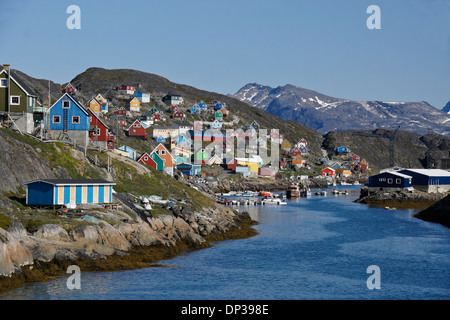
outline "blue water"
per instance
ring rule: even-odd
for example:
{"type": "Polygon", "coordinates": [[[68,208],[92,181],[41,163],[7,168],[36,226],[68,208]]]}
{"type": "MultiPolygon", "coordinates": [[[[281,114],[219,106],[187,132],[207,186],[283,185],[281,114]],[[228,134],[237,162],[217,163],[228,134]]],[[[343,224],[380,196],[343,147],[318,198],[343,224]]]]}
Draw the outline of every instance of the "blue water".
{"type": "MultiPolygon", "coordinates": [[[[172,267],[101,273],[81,272],[81,290],[69,290],[66,285],[67,277],[62,277],[49,282],[27,285],[19,289],[0,295],[0,299],[95,299],[210,300],[242,300],[359,299],[450,299],[450,229],[411,217],[418,210],[400,210],[392,211],[355,203],[358,192],[347,195],[316,196],[291,200],[284,206],[251,206],[246,209],[259,224],[255,227],[260,233],[251,239],[233,240],[216,243],[210,248],[184,254],[161,263],[172,267]],[[372,265],[379,266],[380,289],[369,289],[365,281],[373,274],[367,272],[367,268],[372,265]]],[[[354,186],[342,186],[341,188],[356,190],[354,186]]]]}

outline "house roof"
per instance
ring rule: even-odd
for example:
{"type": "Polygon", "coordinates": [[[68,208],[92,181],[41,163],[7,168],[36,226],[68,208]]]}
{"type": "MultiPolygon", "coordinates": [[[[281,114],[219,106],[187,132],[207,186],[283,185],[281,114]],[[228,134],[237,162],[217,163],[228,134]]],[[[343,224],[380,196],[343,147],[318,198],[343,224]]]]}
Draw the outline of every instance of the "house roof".
{"type": "MultiPolygon", "coordinates": [[[[20,78],[14,71],[10,70],[11,79],[28,95],[37,97],[37,94],[20,78]]],[[[0,74],[4,72],[5,74],[6,72],[6,70],[4,68],[0,73],[0,74]]]]}
{"type": "Polygon", "coordinates": [[[444,170],[438,169],[404,169],[403,172],[407,171],[423,175],[433,177],[450,177],[450,172],[444,170]]]}
{"type": "Polygon", "coordinates": [[[51,109],[65,96],[66,96],[71,100],[88,116],[90,116],[90,114],[73,96],[68,93],[64,93],[50,108],[51,109]]]}
{"type": "Polygon", "coordinates": [[[40,180],[36,180],[24,183],[26,185],[33,183],[40,182],[50,184],[57,186],[70,185],[113,185],[117,184],[115,182],[99,179],[42,179],[40,180]]]}

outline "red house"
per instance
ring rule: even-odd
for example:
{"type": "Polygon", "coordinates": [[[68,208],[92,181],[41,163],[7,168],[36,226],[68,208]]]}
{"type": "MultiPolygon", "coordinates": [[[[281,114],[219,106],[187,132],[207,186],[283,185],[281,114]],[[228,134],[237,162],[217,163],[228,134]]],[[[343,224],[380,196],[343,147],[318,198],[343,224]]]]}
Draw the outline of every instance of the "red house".
{"type": "Polygon", "coordinates": [[[147,140],[148,136],[148,135],[145,128],[140,122],[139,120],[135,120],[132,125],[128,128],[128,136],[132,137],[136,137],[142,139],[147,140]]]}
{"type": "Polygon", "coordinates": [[[335,176],[336,174],[335,170],[332,168],[328,167],[326,168],[321,171],[321,175],[324,176],[335,176]]]}
{"type": "Polygon", "coordinates": [[[295,157],[294,158],[300,155],[301,155],[301,151],[296,147],[294,147],[290,153],[291,157],[295,157]]]}
{"type": "Polygon", "coordinates": [[[152,159],[148,153],[144,153],[138,160],[138,162],[154,168],[156,170],[157,170],[157,166],[156,162],[152,159]]]}
{"type": "Polygon", "coordinates": [[[119,110],[114,111],[113,113],[117,115],[119,115],[126,116],[128,111],[123,107],[120,107],[119,110]]]}
{"type": "Polygon", "coordinates": [[[153,113],[152,117],[153,121],[161,121],[162,119],[161,114],[158,112],[154,112],[156,113],[153,113]]]}
{"type": "Polygon", "coordinates": [[[357,155],[353,155],[352,157],[352,161],[359,162],[360,161],[360,157],[357,155]]]}
{"type": "Polygon", "coordinates": [[[77,92],[77,89],[70,83],[69,82],[63,90],[62,88],[62,93],[73,93],[77,92]]]}
{"type": "Polygon", "coordinates": [[[121,92],[119,93],[134,94],[135,90],[135,88],[130,86],[122,85],[118,85],[120,86],[116,87],[116,91],[121,92]]]}
{"type": "Polygon", "coordinates": [[[224,164],[221,165],[222,167],[226,169],[235,171],[237,166],[237,160],[234,158],[230,159],[225,159],[224,164]]]}
{"type": "Polygon", "coordinates": [[[180,110],[178,109],[176,110],[175,110],[172,116],[173,119],[179,119],[181,120],[185,118],[185,114],[180,110]]]}
{"type": "Polygon", "coordinates": [[[87,112],[89,113],[91,118],[90,123],[89,137],[92,142],[99,147],[106,149],[114,150],[114,145],[115,137],[110,131],[107,125],[103,123],[97,115],[88,107],[87,112]]]}

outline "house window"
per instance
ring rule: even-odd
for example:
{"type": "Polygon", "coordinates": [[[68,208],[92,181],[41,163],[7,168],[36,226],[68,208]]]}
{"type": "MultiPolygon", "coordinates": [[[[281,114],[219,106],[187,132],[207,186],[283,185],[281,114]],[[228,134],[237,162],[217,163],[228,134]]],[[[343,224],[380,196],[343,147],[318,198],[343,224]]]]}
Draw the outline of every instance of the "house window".
{"type": "Polygon", "coordinates": [[[20,105],[20,96],[11,96],[10,99],[10,104],[13,105],[20,105]]]}
{"type": "Polygon", "coordinates": [[[396,180],[396,184],[401,184],[401,179],[397,178],[396,180]]]}
{"type": "Polygon", "coordinates": [[[161,150],[161,155],[165,155],[165,150],[161,150]]]}
{"type": "Polygon", "coordinates": [[[0,87],[8,87],[8,79],[0,79],[0,87]]]}
{"type": "Polygon", "coordinates": [[[61,120],[60,116],[56,115],[54,116],[53,117],[53,123],[60,123],[61,121],[59,120],[61,120]]]}
{"type": "Polygon", "coordinates": [[[148,159],[147,155],[146,157],[145,155],[144,160],[147,161],[148,159]]]}
{"type": "Polygon", "coordinates": [[[63,101],[62,104],[62,108],[67,109],[71,108],[70,107],[70,101],[63,101]]]}
{"type": "Polygon", "coordinates": [[[387,181],[388,184],[392,184],[393,183],[393,179],[392,178],[388,178],[387,181]]]}
{"type": "Polygon", "coordinates": [[[73,116],[72,119],[72,123],[75,124],[79,124],[80,122],[80,117],[78,116],[73,116]]]}

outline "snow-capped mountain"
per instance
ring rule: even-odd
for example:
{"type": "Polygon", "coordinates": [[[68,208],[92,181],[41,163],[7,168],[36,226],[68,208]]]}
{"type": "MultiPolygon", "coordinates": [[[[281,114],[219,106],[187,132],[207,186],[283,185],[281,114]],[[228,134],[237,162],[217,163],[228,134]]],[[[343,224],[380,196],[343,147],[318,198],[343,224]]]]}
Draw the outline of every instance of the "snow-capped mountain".
{"type": "Polygon", "coordinates": [[[450,101],[449,102],[448,101],[446,105],[442,110],[442,111],[448,114],[450,114],[450,101]]]}
{"type": "Polygon", "coordinates": [[[430,131],[450,136],[450,115],[435,108],[426,102],[397,102],[375,101],[356,101],[332,97],[307,89],[291,85],[280,86],[275,88],[254,83],[250,83],[241,88],[234,96],[247,104],[260,108],[282,118],[297,121],[324,134],[330,131],[338,130],[359,129],[367,130],[379,128],[392,129],[400,126],[401,130],[424,134],[430,131]]]}

